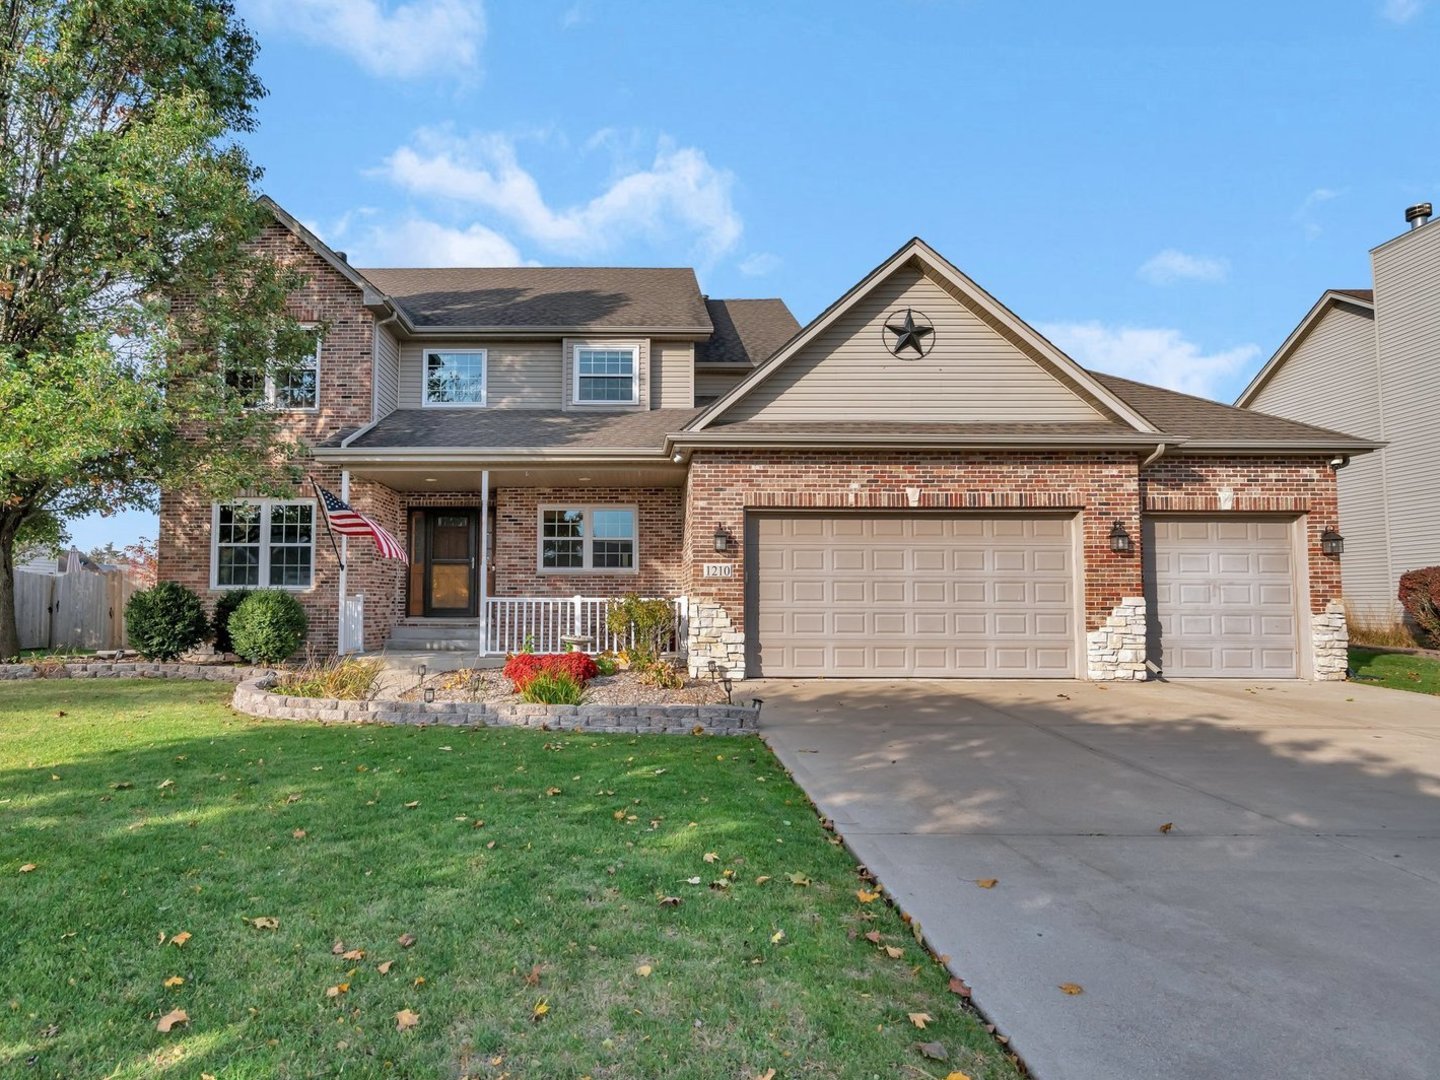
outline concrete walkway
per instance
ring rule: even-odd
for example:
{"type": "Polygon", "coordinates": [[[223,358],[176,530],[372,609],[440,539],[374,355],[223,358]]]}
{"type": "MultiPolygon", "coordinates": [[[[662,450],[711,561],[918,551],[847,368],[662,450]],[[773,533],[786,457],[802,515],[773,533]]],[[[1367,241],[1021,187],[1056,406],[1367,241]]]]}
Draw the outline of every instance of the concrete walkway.
{"type": "Polygon", "coordinates": [[[1068,682],[770,681],[745,686],[764,701],[761,732],[853,848],[974,989],[974,998],[1041,1080],[1194,1080],[1341,1077],[1440,1078],[1440,699],[1349,684],[1205,682],[1108,686],[1068,682]],[[1060,983],[1079,983],[1085,993],[1067,997],[1060,983]]]}

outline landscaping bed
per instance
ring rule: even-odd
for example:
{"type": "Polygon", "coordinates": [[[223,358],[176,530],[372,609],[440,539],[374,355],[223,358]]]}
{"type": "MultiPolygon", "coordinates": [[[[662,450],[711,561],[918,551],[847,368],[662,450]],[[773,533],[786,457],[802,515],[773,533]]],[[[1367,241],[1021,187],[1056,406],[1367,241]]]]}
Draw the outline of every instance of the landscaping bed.
{"type": "Polygon", "coordinates": [[[7,977],[0,1019],[0,1074],[45,1076],[388,1077],[747,1080],[756,1077],[946,1077],[956,1071],[978,1080],[1016,1080],[1021,1074],[945,969],[816,817],[804,796],[759,740],[614,736],[502,729],[297,725],[238,717],[225,706],[228,688],[187,682],[62,680],[0,684],[0,949],[7,977]]]}
{"type": "MultiPolygon", "coordinates": [[[[630,705],[681,705],[724,704],[727,698],[723,684],[705,679],[685,678],[683,686],[672,689],[647,684],[637,672],[621,670],[610,676],[596,675],[584,688],[583,704],[630,705]]],[[[431,675],[421,684],[399,689],[394,696],[407,701],[422,701],[426,687],[433,690],[436,701],[519,703],[522,699],[516,692],[512,681],[498,669],[465,669],[458,671],[431,675]]]]}

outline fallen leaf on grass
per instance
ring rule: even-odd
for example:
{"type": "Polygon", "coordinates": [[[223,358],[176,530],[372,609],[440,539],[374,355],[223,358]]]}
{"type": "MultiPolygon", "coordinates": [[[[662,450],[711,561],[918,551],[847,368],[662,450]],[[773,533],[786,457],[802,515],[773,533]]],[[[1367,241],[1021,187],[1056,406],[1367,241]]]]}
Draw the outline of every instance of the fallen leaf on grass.
{"type": "Polygon", "coordinates": [[[792,884],[802,887],[809,887],[812,881],[804,874],[800,872],[793,872],[788,875],[788,878],[792,884]]]}
{"type": "Polygon", "coordinates": [[[176,1024],[188,1024],[189,1016],[184,1010],[177,1009],[165,1014],[158,1022],[155,1029],[162,1033],[169,1033],[176,1024]]]}
{"type": "Polygon", "coordinates": [[[700,885],[703,879],[699,876],[693,876],[684,880],[686,884],[693,885],[700,885]]]}
{"type": "Polygon", "coordinates": [[[653,970],[652,966],[648,964],[642,964],[635,969],[636,974],[643,978],[647,978],[652,974],[653,970]]]}
{"type": "Polygon", "coordinates": [[[712,852],[708,852],[703,855],[704,862],[709,863],[717,862],[719,858],[718,853],[712,852]]]}
{"type": "Polygon", "coordinates": [[[341,956],[346,950],[346,946],[343,940],[337,939],[333,944],[331,950],[332,955],[341,956]]]}
{"type": "Polygon", "coordinates": [[[292,838],[298,840],[303,839],[307,836],[306,830],[296,828],[292,833],[292,838]]]}
{"type": "Polygon", "coordinates": [[[300,801],[303,797],[301,793],[296,792],[288,794],[285,800],[286,804],[292,804],[300,801]]]}
{"type": "Polygon", "coordinates": [[[921,1054],[927,1058],[934,1060],[945,1060],[949,1057],[944,1045],[938,1042],[919,1043],[918,1049],[921,1054]]]}
{"type": "Polygon", "coordinates": [[[895,946],[884,946],[884,950],[889,957],[893,959],[900,959],[904,954],[903,949],[895,946]]]}
{"type": "Polygon", "coordinates": [[[31,863],[27,863],[19,866],[19,873],[25,874],[33,872],[38,868],[37,864],[31,863]]]}
{"type": "Polygon", "coordinates": [[[325,992],[327,998],[334,998],[349,992],[349,983],[340,983],[327,988],[325,992]]]}
{"type": "Polygon", "coordinates": [[[382,975],[388,974],[393,964],[393,960],[387,960],[377,965],[377,971],[382,975]]]}
{"type": "Polygon", "coordinates": [[[545,794],[549,797],[553,797],[562,794],[562,788],[552,786],[552,787],[547,788],[545,794]]]}
{"type": "Polygon", "coordinates": [[[930,1014],[922,1012],[912,1012],[907,1014],[910,1021],[913,1025],[919,1029],[924,1030],[928,1022],[933,1022],[933,1018],[930,1014]]]}
{"type": "Polygon", "coordinates": [[[878,892],[872,892],[862,889],[856,891],[857,900],[862,904],[868,904],[874,902],[881,894],[878,892]]]}
{"type": "Polygon", "coordinates": [[[541,965],[535,963],[530,971],[524,978],[526,985],[533,987],[539,986],[540,984],[543,972],[541,965]]]}
{"type": "Polygon", "coordinates": [[[192,935],[187,931],[181,931],[169,939],[171,944],[177,947],[183,947],[185,943],[191,939],[192,935]]]}
{"type": "Polygon", "coordinates": [[[532,1011],[532,1022],[538,1022],[549,1013],[550,1007],[545,999],[542,999],[537,1002],[532,1011]]]}
{"type": "Polygon", "coordinates": [[[678,907],[682,902],[681,898],[673,896],[663,896],[658,901],[660,906],[678,907]]]}
{"type": "Polygon", "coordinates": [[[413,981],[412,985],[417,988],[425,985],[426,981],[425,976],[418,976],[413,981]]]}
{"type": "Polygon", "coordinates": [[[757,886],[762,885],[771,880],[771,876],[767,875],[760,875],[755,879],[755,883],[757,886]]]}
{"type": "Polygon", "coordinates": [[[881,933],[878,931],[869,931],[863,935],[867,941],[877,945],[881,943],[881,933]]]}
{"type": "Polygon", "coordinates": [[[127,781],[122,781],[111,784],[110,787],[114,790],[130,790],[134,788],[133,782],[127,781]]]}
{"type": "Polygon", "coordinates": [[[358,949],[350,949],[341,954],[342,959],[348,961],[359,961],[364,959],[365,955],[364,950],[358,949]]]}
{"type": "Polygon", "coordinates": [[[1167,834],[1171,832],[1174,826],[1174,822],[1168,822],[1161,825],[1158,831],[1163,834],[1167,834]]]}
{"type": "Polygon", "coordinates": [[[966,1073],[958,1071],[951,1071],[944,1080],[972,1080],[972,1078],[966,1073]]]}
{"type": "Polygon", "coordinates": [[[979,887],[983,889],[993,889],[998,883],[998,879],[994,878],[986,878],[984,879],[977,879],[975,883],[979,887]]]}
{"type": "Polygon", "coordinates": [[[755,1074],[752,1080],[773,1080],[776,1075],[776,1070],[773,1068],[768,1068],[764,1074],[755,1074]]]}
{"type": "Polygon", "coordinates": [[[174,783],[173,779],[168,779],[168,778],[157,785],[157,790],[163,790],[172,787],[174,783]]]}
{"type": "Polygon", "coordinates": [[[479,829],[485,827],[485,822],[477,818],[472,824],[472,829],[479,829]]]}
{"type": "Polygon", "coordinates": [[[164,987],[169,988],[177,987],[183,985],[185,981],[184,977],[175,976],[171,976],[166,978],[163,982],[164,987]]]}
{"type": "Polygon", "coordinates": [[[420,1023],[420,1018],[419,1014],[409,1009],[402,1009],[395,1014],[397,1030],[402,1032],[418,1026],[420,1023]]]}
{"type": "Polygon", "coordinates": [[[415,800],[410,802],[405,803],[404,806],[407,809],[413,809],[417,808],[420,804],[419,800],[415,800]]]}
{"type": "Polygon", "coordinates": [[[948,989],[955,994],[967,998],[971,996],[971,988],[961,979],[957,977],[953,977],[949,980],[948,989]]]}
{"type": "Polygon", "coordinates": [[[403,948],[409,948],[416,944],[417,938],[413,933],[408,932],[401,935],[397,943],[403,948]]]}
{"type": "Polygon", "coordinates": [[[246,918],[243,920],[257,930],[275,930],[279,928],[279,919],[272,917],[263,916],[252,918],[246,918]]]}
{"type": "Polygon", "coordinates": [[[1064,993],[1068,995],[1079,995],[1083,993],[1083,988],[1080,984],[1066,982],[1059,985],[1059,989],[1064,993]]]}
{"type": "Polygon", "coordinates": [[[786,935],[784,929],[779,929],[771,936],[770,940],[772,944],[779,944],[785,940],[786,935]]]}

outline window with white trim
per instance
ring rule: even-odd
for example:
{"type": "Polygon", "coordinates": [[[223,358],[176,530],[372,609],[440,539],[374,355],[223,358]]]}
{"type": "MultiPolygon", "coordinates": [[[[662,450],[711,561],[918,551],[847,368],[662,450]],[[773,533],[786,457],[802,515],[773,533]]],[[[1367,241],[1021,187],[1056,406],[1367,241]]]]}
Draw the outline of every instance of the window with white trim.
{"type": "Polygon", "coordinates": [[[574,355],[574,403],[581,404],[613,405],[634,404],[639,403],[639,348],[634,346],[577,346],[574,355]]]}
{"type": "Polygon", "coordinates": [[[540,572],[590,572],[627,573],[636,571],[638,560],[636,526],[637,516],[634,506],[599,505],[580,507],[543,506],[539,509],[538,532],[538,567],[540,572]]]}
{"type": "Polygon", "coordinates": [[[487,354],[485,350],[426,350],[424,354],[424,375],[423,404],[430,407],[483,407],[486,403],[486,378],[487,354]]]}
{"type": "Polygon", "coordinates": [[[246,406],[252,408],[270,408],[283,411],[315,411],[318,407],[320,355],[321,341],[317,331],[313,351],[290,368],[268,372],[262,380],[256,371],[241,371],[228,366],[224,367],[226,381],[229,386],[244,395],[246,406]]]}
{"type": "Polygon", "coordinates": [[[213,588],[266,588],[307,589],[313,584],[316,514],[314,501],[257,499],[214,504],[212,524],[212,561],[211,583],[213,588]]]}

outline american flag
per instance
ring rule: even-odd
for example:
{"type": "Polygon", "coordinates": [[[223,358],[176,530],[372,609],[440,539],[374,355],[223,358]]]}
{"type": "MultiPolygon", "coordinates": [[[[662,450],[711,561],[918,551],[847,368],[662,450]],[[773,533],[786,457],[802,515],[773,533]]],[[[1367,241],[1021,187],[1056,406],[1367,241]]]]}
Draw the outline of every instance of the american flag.
{"type": "Polygon", "coordinates": [[[409,563],[405,550],[394,536],[369,517],[356,511],[331,492],[316,485],[325,515],[331,529],[335,532],[345,536],[372,536],[381,557],[409,563]]]}

